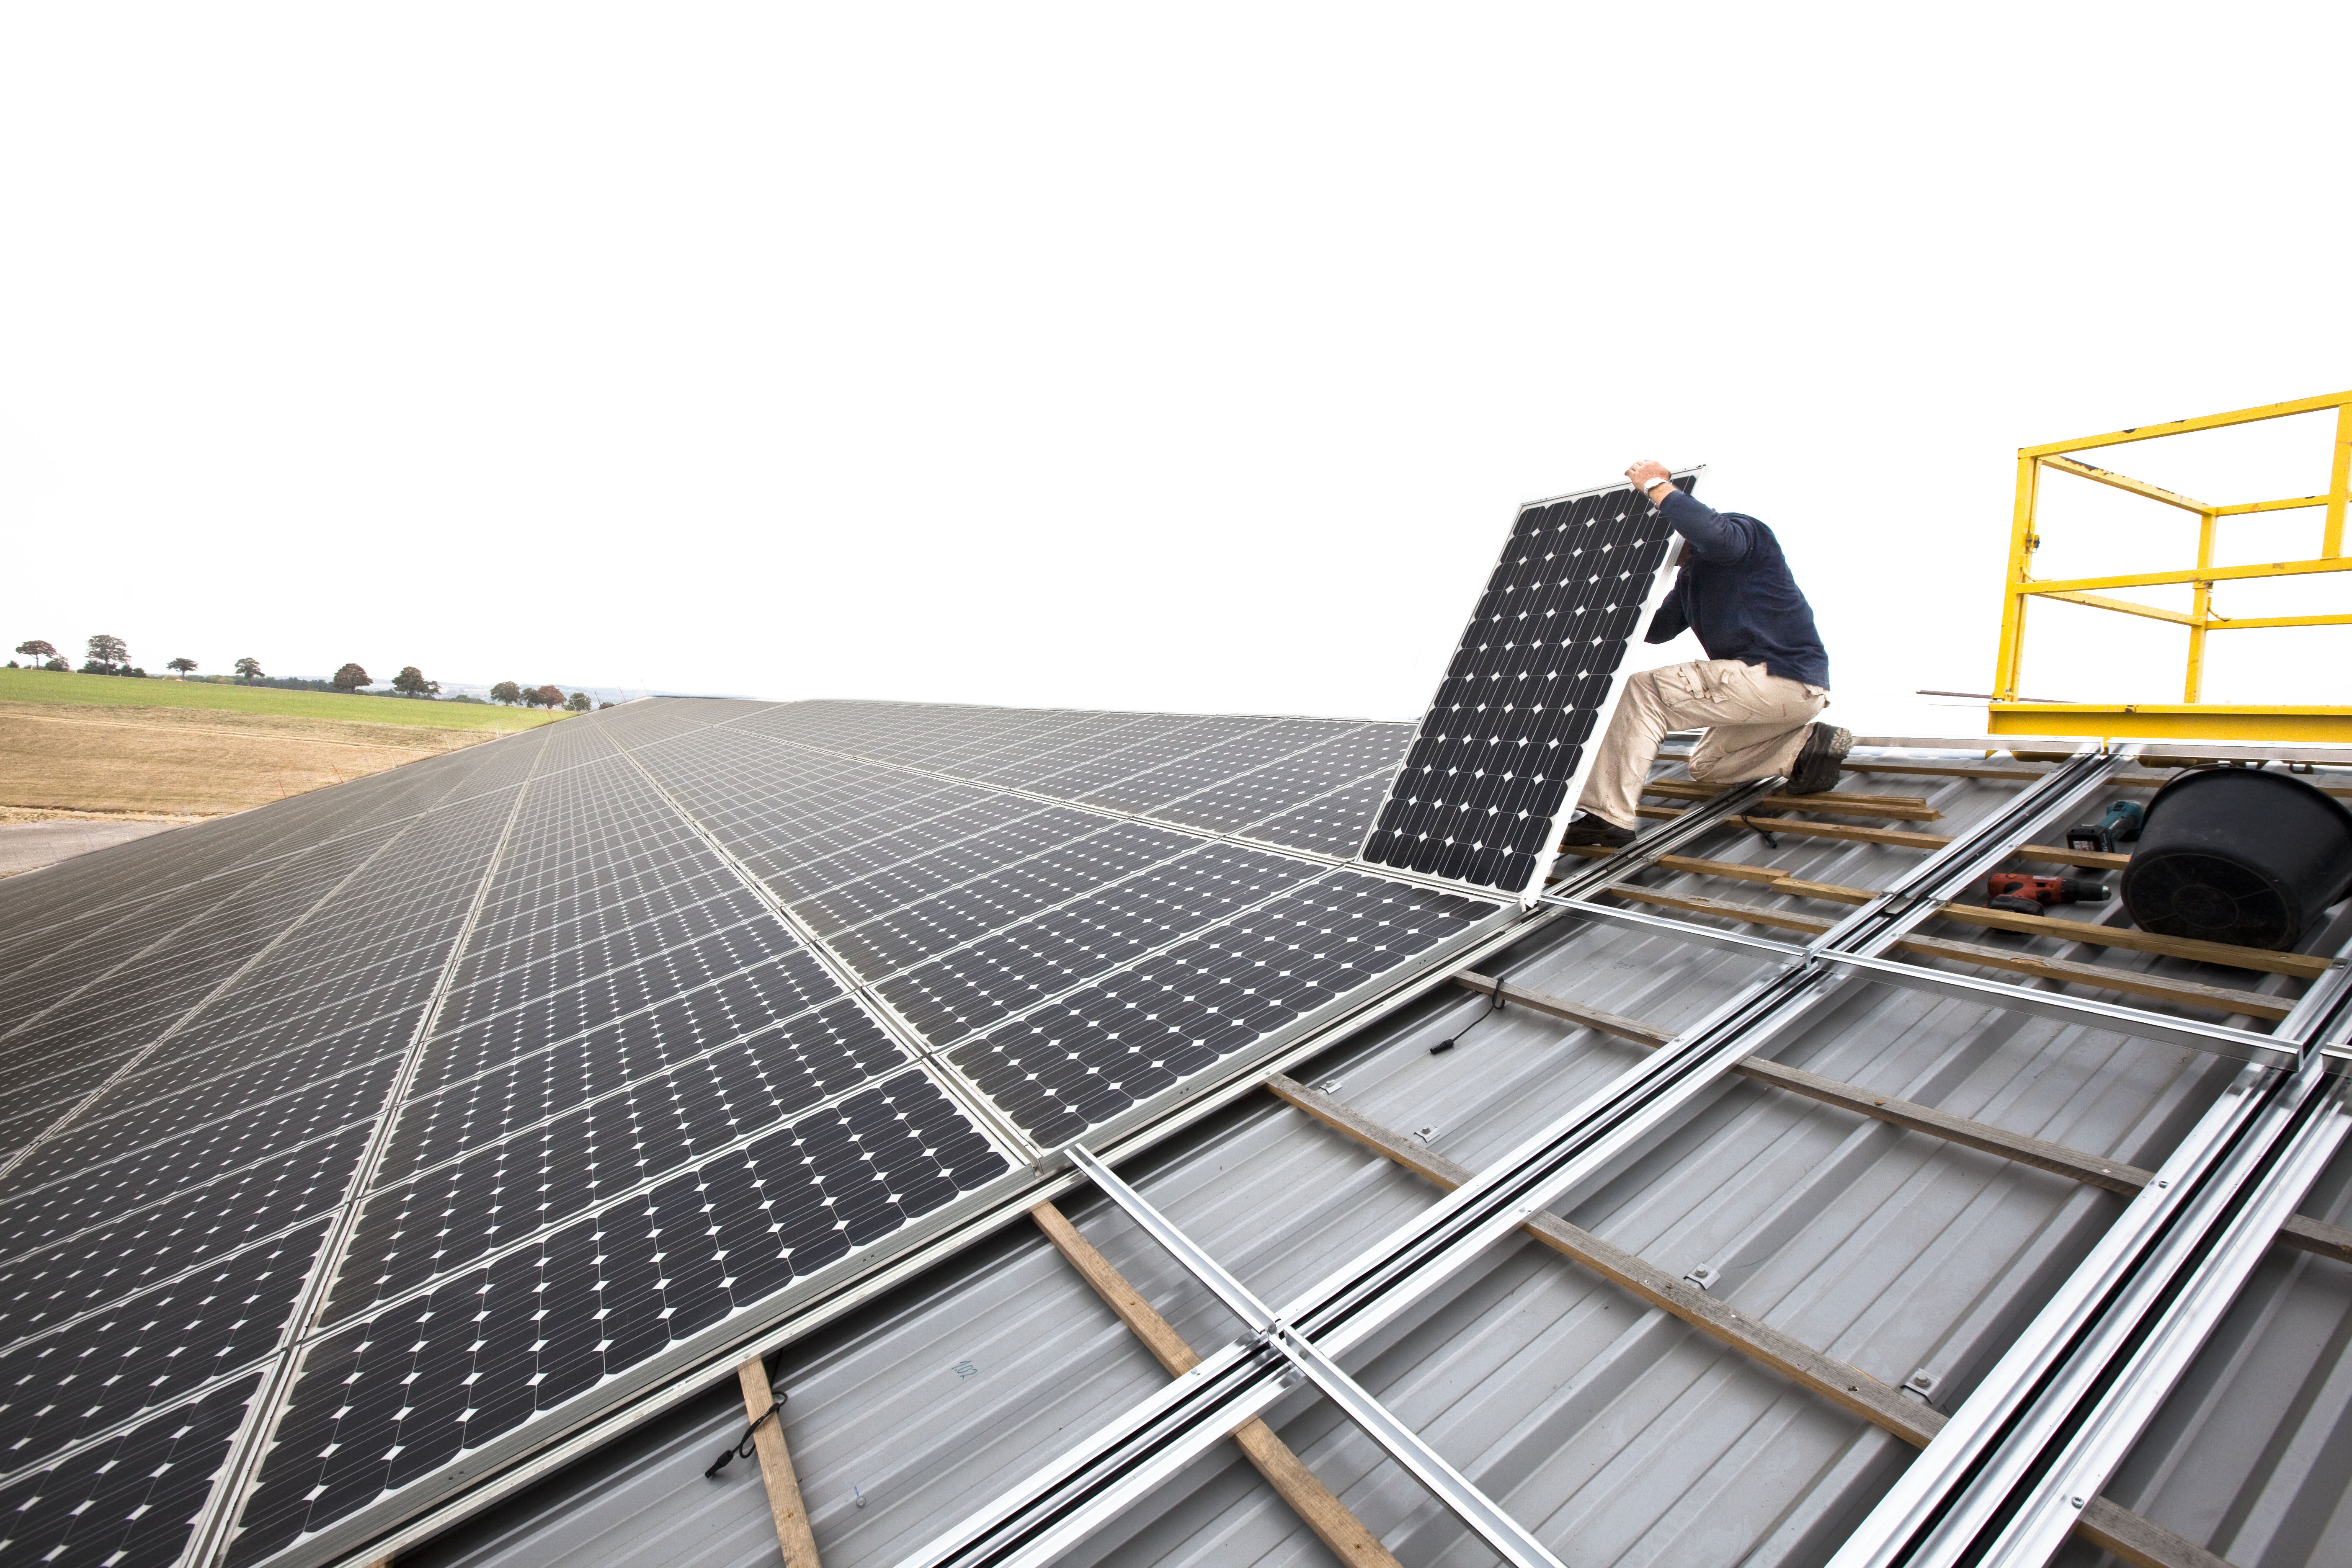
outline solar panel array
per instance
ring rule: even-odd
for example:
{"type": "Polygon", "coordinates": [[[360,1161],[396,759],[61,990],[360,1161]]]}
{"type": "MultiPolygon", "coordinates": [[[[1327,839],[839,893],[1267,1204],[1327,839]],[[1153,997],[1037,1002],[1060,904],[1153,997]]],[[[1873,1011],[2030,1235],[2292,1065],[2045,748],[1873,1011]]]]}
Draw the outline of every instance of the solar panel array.
{"type": "Polygon", "coordinates": [[[1204,1085],[1503,927],[1509,906],[1348,865],[1409,737],[1394,723],[835,703],[635,703],[79,859],[0,886],[0,1558],[100,1565],[313,1561],[350,1547],[680,1367],[702,1364],[811,1291],[830,1289],[972,1205],[1040,1149],[1165,1111],[1204,1085]]]}
{"type": "MultiPolygon", "coordinates": [[[[1590,766],[1601,726],[1612,711],[1627,645],[1643,630],[1674,535],[1662,514],[1628,484],[1525,506],[1362,848],[1367,862],[1526,895],[1539,890],[1590,766]]],[[[1687,494],[1696,476],[1685,473],[1674,480],[1687,494]]]]}

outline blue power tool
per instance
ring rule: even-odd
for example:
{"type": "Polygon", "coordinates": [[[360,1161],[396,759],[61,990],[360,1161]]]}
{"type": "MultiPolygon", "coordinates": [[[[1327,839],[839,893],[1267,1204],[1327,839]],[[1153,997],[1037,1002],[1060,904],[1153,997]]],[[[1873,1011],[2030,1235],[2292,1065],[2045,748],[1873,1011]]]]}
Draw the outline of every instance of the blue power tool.
{"type": "Polygon", "coordinates": [[[2139,837],[2145,816],[2144,807],[2137,801],[2119,800],[2111,803],[2099,823],[2079,825],[2067,830],[2066,841],[2068,848],[2112,853],[2119,843],[2136,840],[2139,837]]]}

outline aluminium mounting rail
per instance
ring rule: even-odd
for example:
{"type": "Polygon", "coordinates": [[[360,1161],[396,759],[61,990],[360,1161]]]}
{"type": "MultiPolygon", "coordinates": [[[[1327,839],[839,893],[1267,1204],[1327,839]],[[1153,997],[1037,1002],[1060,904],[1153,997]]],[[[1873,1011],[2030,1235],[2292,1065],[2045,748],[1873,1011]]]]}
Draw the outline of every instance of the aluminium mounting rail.
{"type": "MultiPolygon", "coordinates": [[[[1334,1359],[1365,1342],[1537,1215],[1636,1157],[1676,1125],[1736,1064],[1846,986],[1849,970],[1801,961],[1780,967],[1385,1238],[1318,1283],[1277,1315],[1292,1332],[1334,1359]]],[[[1289,1363],[1254,1341],[1228,1347],[1125,1413],[907,1559],[908,1568],[1045,1563],[1112,1518],[1284,1394],[1289,1363]]],[[[2078,805],[2126,759],[2118,753],[2084,751],[2060,765],[1974,829],[1960,836],[1803,950],[1808,956],[1833,949],[1877,957],[1932,913],[1939,899],[2053,816],[2078,805]]]]}
{"type": "MultiPolygon", "coordinates": [[[[2086,1501],[2102,1489],[2261,1260],[2277,1232],[2352,1130],[2352,1085],[2326,1052],[2313,1052],[2293,1071],[2247,1065],[1945,1426],[1842,1547],[1832,1568],[1918,1568],[1963,1563],[2039,1568],[2063,1542],[2086,1501]]],[[[2281,1027],[2292,1039],[2339,1043],[2352,1034],[2352,983],[2339,968],[2309,991],[2281,1027]]]]}

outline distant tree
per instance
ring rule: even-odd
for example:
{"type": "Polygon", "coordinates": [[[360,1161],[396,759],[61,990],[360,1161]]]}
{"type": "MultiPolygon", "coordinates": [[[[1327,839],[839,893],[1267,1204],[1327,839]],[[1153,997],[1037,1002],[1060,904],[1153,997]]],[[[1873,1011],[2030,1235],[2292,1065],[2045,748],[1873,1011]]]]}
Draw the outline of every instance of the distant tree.
{"type": "Polygon", "coordinates": [[[598,710],[609,709],[616,705],[609,700],[602,701],[597,704],[598,710]]]}
{"type": "Polygon", "coordinates": [[[257,660],[248,656],[236,660],[233,671],[241,680],[250,680],[262,678],[265,672],[257,660]]]}
{"type": "Polygon", "coordinates": [[[107,634],[96,634],[88,638],[87,650],[89,662],[100,668],[102,672],[111,673],[116,667],[129,664],[128,646],[122,639],[107,634]]]}
{"type": "Polygon", "coordinates": [[[336,671],[332,679],[332,683],[338,689],[348,692],[354,692],[371,683],[371,679],[363,668],[355,662],[348,662],[336,671]]]}
{"type": "Polygon", "coordinates": [[[402,696],[411,698],[423,698],[437,694],[441,689],[439,683],[426,680],[415,666],[403,667],[391,682],[395,692],[402,696]]]}
{"type": "Polygon", "coordinates": [[[29,663],[29,667],[47,667],[47,662],[58,658],[57,649],[45,640],[32,639],[18,645],[14,651],[26,657],[29,663]]]}
{"type": "Polygon", "coordinates": [[[181,656],[167,662],[166,668],[183,674],[193,673],[198,667],[196,661],[181,656]]]}
{"type": "Polygon", "coordinates": [[[520,704],[524,700],[523,691],[517,683],[511,680],[498,682],[490,688],[489,694],[493,701],[503,704],[520,704]]]}
{"type": "Polygon", "coordinates": [[[64,658],[51,658],[42,668],[47,670],[61,672],[68,672],[70,668],[64,658]]]}
{"type": "Polygon", "coordinates": [[[573,692],[565,704],[568,710],[583,712],[590,710],[593,704],[585,692],[573,692]]]}
{"type": "Polygon", "coordinates": [[[538,688],[537,696],[540,705],[552,710],[562,706],[568,699],[560,688],[551,683],[538,688]]]}

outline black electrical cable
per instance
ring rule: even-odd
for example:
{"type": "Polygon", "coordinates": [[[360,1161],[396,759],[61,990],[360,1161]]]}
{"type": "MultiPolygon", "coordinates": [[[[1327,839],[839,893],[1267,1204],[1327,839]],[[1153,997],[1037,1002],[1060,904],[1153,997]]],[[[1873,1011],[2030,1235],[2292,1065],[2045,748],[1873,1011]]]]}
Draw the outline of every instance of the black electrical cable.
{"type": "Polygon", "coordinates": [[[1498,980],[1495,984],[1490,1006],[1481,1011],[1466,1025],[1453,1037],[1429,1047],[1429,1054],[1435,1055],[1450,1051],[1466,1034],[1495,1013],[1502,1010],[1506,1003],[1503,984],[1498,980]]]}
{"type": "Polygon", "coordinates": [[[705,1472],[706,1479],[715,1479],[719,1473],[737,1458],[750,1458],[755,1451],[755,1435],[762,1424],[777,1416],[789,1397],[788,1393],[778,1393],[767,1410],[751,1421],[740,1439],[721,1453],[705,1472]]]}

